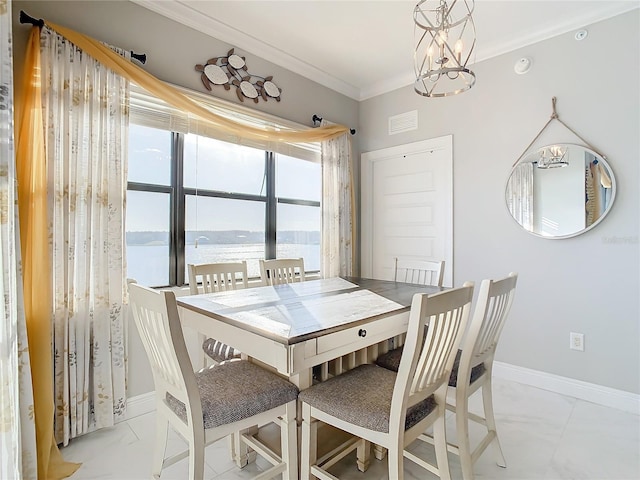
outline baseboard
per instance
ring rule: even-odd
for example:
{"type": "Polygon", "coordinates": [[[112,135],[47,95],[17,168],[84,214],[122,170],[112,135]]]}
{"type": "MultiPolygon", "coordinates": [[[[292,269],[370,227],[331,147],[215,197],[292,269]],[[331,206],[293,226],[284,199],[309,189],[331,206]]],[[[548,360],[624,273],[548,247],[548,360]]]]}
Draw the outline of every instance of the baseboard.
{"type": "Polygon", "coordinates": [[[494,361],[493,372],[495,377],[524,384],[587,401],[597,404],[614,408],[638,415],[640,414],[640,395],[574,379],[501,362],[494,361]]]}
{"type": "Polygon", "coordinates": [[[155,390],[147,393],[135,396],[127,399],[126,412],[123,421],[151,412],[155,410],[155,390]]]}

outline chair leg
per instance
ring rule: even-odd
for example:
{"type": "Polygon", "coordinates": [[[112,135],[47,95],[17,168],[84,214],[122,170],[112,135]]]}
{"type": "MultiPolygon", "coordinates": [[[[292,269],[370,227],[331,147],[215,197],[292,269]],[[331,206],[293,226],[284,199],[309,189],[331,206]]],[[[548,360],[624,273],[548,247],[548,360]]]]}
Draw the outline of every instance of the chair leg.
{"type": "Polygon", "coordinates": [[[437,407],[441,410],[438,417],[433,424],[433,435],[436,458],[437,467],[440,479],[443,480],[451,480],[447,451],[446,428],[446,408],[443,402],[443,404],[437,407]]]}
{"type": "Polygon", "coordinates": [[[297,441],[297,429],[296,412],[297,402],[295,401],[286,406],[286,414],[281,420],[281,442],[282,460],[286,465],[286,470],[283,474],[283,480],[296,480],[298,477],[298,461],[297,452],[298,448],[297,441]]]}
{"type": "Polygon", "coordinates": [[[204,431],[192,432],[192,436],[189,440],[189,480],[204,480],[204,431]]]}
{"type": "Polygon", "coordinates": [[[317,460],[317,434],[318,420],[311,418],[310,407],[304,403],[303,406],[302,437],[301,450],[301,463],[300,480],[308,480],[316,477],[311,477],[310,472],[311,466],[315,464],[317,460]]]}
{"type": "Polygon", "coordinates": [[[459,386],[456,390],[456,428],[458,440],[458,448],[461,467],[464,480],[473,480],[473,464],[470,445],[468,417],[468,397],[465,388],[459,386]]]}
{"type": "Polygon", "coordinates": [[[164,461],[166,448],[169,423],[167,419],[160,414],[157,413],[156,424],[156,437],[154,449],[154,454],[152,466],[152,475],[155,479],[160,477],[164,461]]]}
{"type": "Polygon", "coordinates": [[[232,433],[231,437],[233,444],[232,451],[234,456],[233,459],[236,464],[239,468],[243,468],[249,463],[254,462],[258,454],[248,447],[246,443],[243,441],[242,434],[246,434],[253,435],[257,433],[257,426],[232,433]]]}
{"type": "Polygon", "coordinates": [[[506,468],[506,461],[499,442],[495,421],[492,396],[492,386],[491,377],[482,385],[482,393],[483,405],[487,428],[490,434],[493,432],[494,437],[492,443],[496,456],[496,461],[497,465],[503,468],[506,468]]]}
{"type": "Polygon", "coordinates": [[[387,458],[388,456],[388,461],[389,479],[403,480],[404,469],[403,466],[403,450],[402,445],[400,442],[393,448],[389,448],[387,458]]]}

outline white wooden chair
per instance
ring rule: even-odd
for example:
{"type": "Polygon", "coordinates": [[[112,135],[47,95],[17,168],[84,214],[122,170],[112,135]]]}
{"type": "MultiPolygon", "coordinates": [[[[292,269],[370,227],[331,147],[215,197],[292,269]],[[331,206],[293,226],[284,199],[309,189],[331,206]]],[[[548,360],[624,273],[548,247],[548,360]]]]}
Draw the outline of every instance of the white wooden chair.
{"type": "Polygon", "coordinates": [[[467,333],[463,339],[461,353],[458,357],[460,365],[455,365],[449,382],[450,388],[455,389],[455,405],[448,403],[447,408],[456,413],[456,425],[458,445],[450,445],[449,450],[459,455],[464,480],[473,480],[473,464],[490,444],[494,445],[498,465],[504,468],[506,463],[497,435],[492,398],[492,369],[496,347],[514,298],[517,281],[517,273],[512,272],[506,277],[499,280],[482,280],[476,305],[467,333]],[[469,437],[469,419],[486,427],[487,432],[472,452],[469,437]],[[481,387],[482,391],[484,418],[470,412],[468,408],[469,397],[481,387]]]}
{"type": "Polygon", "coordinates": [[[152,473],[153,478],[159,479],[162,469],[184,458],[189,457],[189,480],[202,480],[204,475],[204,447],[234,432],[243,431],[242,440],[274,466],[261,473],[258,478],[271,478],[282,474],[285,479],[297,479],[296,401],[298,390],[293,384],[274,374],[244,360],[229,362],[194,373],[185,344],[174,293],[169,291],[158,291],[130,283],[129,288],[132,313],[151,366],[155,388],[157,427],[152,473]],[[272,422],[279,424],[281,432],[281,457],[246,432],[272,422]],[[188,451],[165,458],[167,435],[169,424],[188,442],[188,451]]]}
{"type": "MultiPolygon", "coordinates": [[[[189,264],[188,269],[190,294],[194,295],[221,291],[234,290],[238,288],[248,288],[248,284],[247,265],[245,260],[241,262],[211,263],[203,264],[189,264]]],[[[206,338],[203,342],[202,347],[205,354],[214,364],[218,364],[224,361],[236,358],[240,358],[240,353],[229,346],[213,338],[206,338]]]]}
{"type": "Polygon", "coordinates": [[[324,479],[335,479],[325,471],[355,448],[368,455],[371,441],[389,450],[389,479],[402,479],[404,456],[443,479],[449,479],[445,425],[445,413],[447,384],[457,349],[468,319],[473,293],[473,285],[467,285],[431,295],[417,294],[413,298],[404,352],[398,373],[370,364],[365,364],[302,391],[299,396],[303,411],[301,479],[305,480],[313,476],[324,479]],[[351,434],[358,438],[322,457],[317,458],[317,430],[319,421],[330,424],[351,434]],[[404,449],[432,424],[435,430],[437,466],[432,465],[404,449]],[[425,339],[425,327],[428,322],[429,327],[425,339]]]}
{"type": "Polygon", "coordinates": [[[409,283],[442,287],[444,274],[445,261],[432,261],[406,260],[395,258],[394,280],[397,282],[409,283]]]}
{"type": "Polygon", "coordinates": [[[289,259],[281,258],[283,259],[260,260],[260,265],[261,277],[263,285],[268,286],[291,283],[298,281],[305,281],[304,261],[303,258],[289,259]]]}

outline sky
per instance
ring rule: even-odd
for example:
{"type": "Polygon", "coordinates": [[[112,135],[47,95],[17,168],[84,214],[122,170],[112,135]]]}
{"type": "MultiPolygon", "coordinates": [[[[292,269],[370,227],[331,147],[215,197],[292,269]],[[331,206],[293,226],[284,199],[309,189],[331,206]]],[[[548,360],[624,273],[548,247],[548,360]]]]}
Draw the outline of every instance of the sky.
{"type": "MultiPolygon", "coordinates": [[[[264,151],[235,145],[204,137],[187,134],[185,140],[184,187],[238,192],[255,195],[264,195],[264,151]]],[[[206,197],[187,197],[187,230],[235,230],[264,231],[265,203],[206,197]]],[[[131,124],[129,136],[129,181],[166,185],[170,185],[171,149],[171,132],[131,124]]],[[[276,193],[281,197],[319,201],[321,197],[321,168],[319,164],[278,154],[276,166],[276,193]]],[[[127,198],[127,231],[167,231],[169,222],[169,195],[161,193],[130,191],[127,198]]],[[[320,230],[319,208],[278,204],[278,230],[320,230]]]]}

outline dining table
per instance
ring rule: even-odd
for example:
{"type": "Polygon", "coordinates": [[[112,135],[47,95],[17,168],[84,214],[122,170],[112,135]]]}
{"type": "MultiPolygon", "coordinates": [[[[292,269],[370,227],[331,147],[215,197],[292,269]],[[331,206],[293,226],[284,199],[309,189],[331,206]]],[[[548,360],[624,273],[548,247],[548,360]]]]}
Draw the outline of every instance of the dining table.
{"type": "MultiPolygon", "coordinates": [[[[177,297],[177,303],[182,324],[207,337],[211,337],[242,352],[243,357],[259,363],[277,372],[302,389],[361,364],[374,362],[378,354],[386,351],[406,334],[412,297],[417,293],[434,293],[440,291],[440,287],[428,286],[349,276],[343,276],[284,284],[177,297]]],[[[358,467],[366,469],[366,464],[358,467]]]]}

